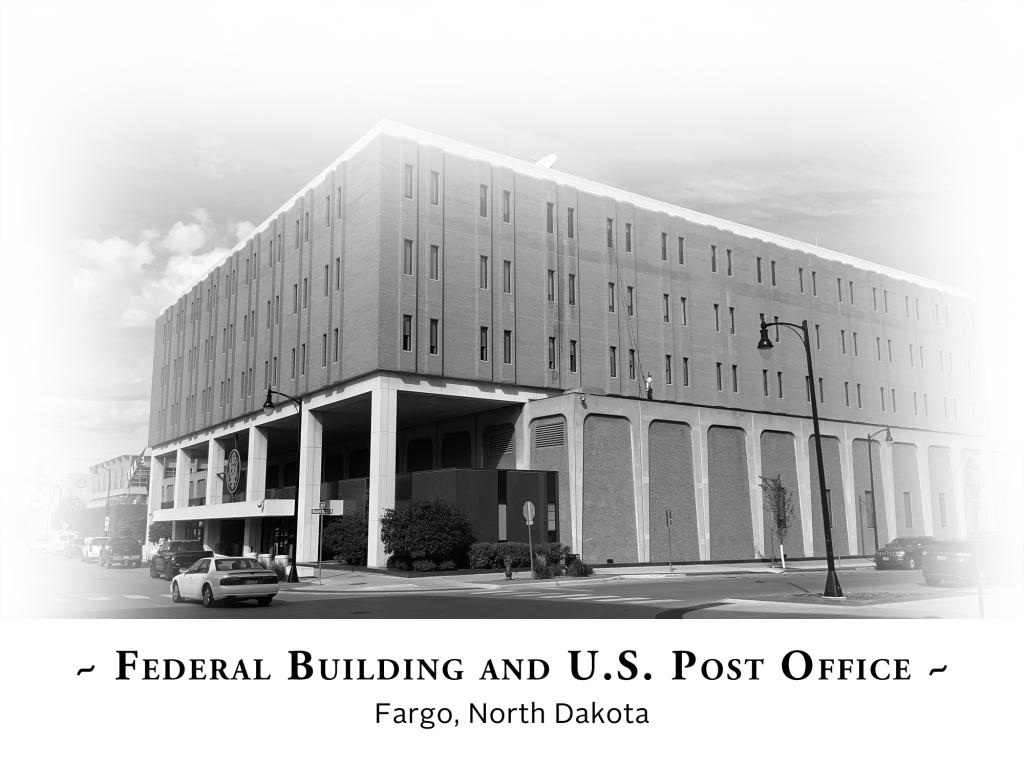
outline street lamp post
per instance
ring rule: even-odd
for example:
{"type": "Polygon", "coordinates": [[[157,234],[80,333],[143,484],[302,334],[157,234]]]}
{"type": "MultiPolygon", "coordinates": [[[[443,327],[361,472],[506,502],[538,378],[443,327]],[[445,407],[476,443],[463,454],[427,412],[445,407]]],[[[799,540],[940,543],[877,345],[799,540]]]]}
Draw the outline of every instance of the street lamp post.
{"type": "Polygon", "coordinates": [[[869,482],[871,501],[871,509],[874,538],[874,550],[877,553],[879,547],[877,525],[876,507],[875,492],[873,482],[873,467],[872,446],[875,437],[885,431],[885,442],[891,445],[893,441],[889,427],[887,426],[868,435],[868,453],[869,475],[869,482]]]}
{"type": "MultiPolygon", "coordinates": [[[[298,408],[299,421],[298,430],[299,440],[297,465],[301,467],[302,435],[302,426],[301,422],[302,406],[301,401],[284,393],[268,387],[266,400],[263,406],[264,415],[270,416],[275,408],[272,397],[276,394],[294,403],[298,408]]],[[[297,476],[294,503],[294,532],[291,550],[291,569],[287,579],[287,583],[295,583],[299,581],[297,574],[297,542],[299,530],[299,479],[297,476]]]]}
{"type": "Polygon", "coordinates": [[[768,353],[774,346],[768,337],[767,328],[774,326],[781,326],[789,328],[800,335],[805,350],[809,382],[809,394],[811,403],[815,448],[824,532],[827,564],[827,576],[823,596],[840,598],[844,596],[835,568],[827,490],[826,491],[818,412],[814,384],[813,366],[810,348],[808,325],[805,319],[800,325],[777,321],[768,324],[762,319],[760,326],[760,337],[757,347],[762,353],[768,353]]]}

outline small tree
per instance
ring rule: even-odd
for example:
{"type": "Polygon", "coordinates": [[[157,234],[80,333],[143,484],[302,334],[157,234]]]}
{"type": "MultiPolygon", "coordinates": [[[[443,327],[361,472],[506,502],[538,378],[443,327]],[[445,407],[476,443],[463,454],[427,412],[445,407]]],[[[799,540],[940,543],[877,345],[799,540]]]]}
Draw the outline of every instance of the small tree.
{"type": "Polygon", "coordinates": [[[343,561],[350,565],[366,565],[367,559],[368,520],[367,512],[352,514],[345,514],[331,520],[324,530],[322,540],[322,549],[324,554],[331,558],[343,561]]]}
{"type": "Polygon", "coordinates": [[[463,565],[468,547],[473,540],[470,524],[464,513],[456,507],[443,499],[431,501],[414,500],[402,509],[387,509],[381,517],[381,538],[386,553],[413,559],[430,559],[436,562],[451,560],[463,565]]]}
{"type": "Polygon", "coordinates": [[[778,540],[780,545],[780,552],[783,571],[785,567],[784,543],[792,523],[795,512],[790,492],[781,481],[781,476],[779,475],[774,478],[761,477],[760,487],[762,488],[764,509],[769,521],[772,532],[778,540]]]}
{"type": "Polygon", "coordinates": [[[169,522],[154,522],[150,524],[148,537],[149,541],[155,544],[158,543],[160,538],[169,539],[171,535],[171,528],[172,524],[169,522]]]}

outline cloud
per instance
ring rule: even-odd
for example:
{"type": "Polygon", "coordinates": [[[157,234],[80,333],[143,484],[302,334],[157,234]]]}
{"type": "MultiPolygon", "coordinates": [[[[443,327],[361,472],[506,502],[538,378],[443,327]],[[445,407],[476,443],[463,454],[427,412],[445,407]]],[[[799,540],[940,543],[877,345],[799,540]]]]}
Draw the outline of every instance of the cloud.
{"type": "Polygon", "coordinates": [[[161,246],[175,254],[184,255],[189,255],[203,246],[207,240],[207,235],[201,223],[185,223],[178,221],[173,226],[168,234],[161,242],[161,246]]]}
{"type": "Polygon", "coordinates": [[[236,240],[240,241],[246,238],[254,229],[255,225],[246,220],[235,224],[234,228],[236,240]]]}

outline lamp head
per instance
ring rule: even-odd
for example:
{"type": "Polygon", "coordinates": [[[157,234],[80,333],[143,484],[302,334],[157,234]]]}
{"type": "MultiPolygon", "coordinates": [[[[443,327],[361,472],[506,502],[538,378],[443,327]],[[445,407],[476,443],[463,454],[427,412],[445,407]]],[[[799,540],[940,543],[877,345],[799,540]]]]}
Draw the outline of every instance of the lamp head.
{"type": "Polygon", "coordinates": [[[268,387],[267,394],[265,402],[263,406],[263,411],[266,416],[270,416],[274,410],[274,404],[272,398],[272,389],[268,387]]]}
{"type": "Polygon", "coordinates": [[[884,440],[886,443],[891,445],[894,441],[893,437],[892,437],[890,429],[886,426],[886,432],[884,440]]]}
{"type": "Polygon", "coordinates": [[[772,349],[774,345],[770,340],[768,336],[768,330],[766,322],[762,319],[760,330],[760,338],[756,348],[762,352],[766,352],[772,349]]]}

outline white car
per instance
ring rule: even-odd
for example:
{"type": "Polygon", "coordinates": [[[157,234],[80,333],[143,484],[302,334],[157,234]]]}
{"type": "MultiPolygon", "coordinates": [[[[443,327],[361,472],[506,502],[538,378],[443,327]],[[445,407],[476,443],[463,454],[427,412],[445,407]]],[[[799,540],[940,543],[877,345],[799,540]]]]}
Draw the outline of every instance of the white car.
{"type": "Polygon", "coordinates": [[[219,600],[240,600],[255,599],[260,606],[268,606],[278,591],[279,580],[276,573],[264,567],[253,557],[214,556],[199,559],[186,571],[174,576],[171,585],[171,594],[173,602],[181,602],[189,600],[201,600],[206,607],[213,607],[219,600]]]}

